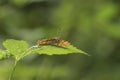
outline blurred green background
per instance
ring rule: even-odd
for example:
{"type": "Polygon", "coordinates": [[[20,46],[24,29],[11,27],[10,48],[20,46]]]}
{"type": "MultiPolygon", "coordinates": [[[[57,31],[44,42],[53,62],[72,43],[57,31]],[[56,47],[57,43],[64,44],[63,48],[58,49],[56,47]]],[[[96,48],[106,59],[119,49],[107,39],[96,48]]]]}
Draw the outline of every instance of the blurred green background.
{"type": "MultiPolygon", "coordinates": [[[[0,0],[0,48],[3,49],[2,42],[5,40],[10,38],[15,39],[20,39],[25,40],[29,42],[30,46],[35,45],[38,39],[55,37],[57,36],[70,42],[75,46],[80,49],[84,50],[84,51],[89,53],[92,56],[81,55],[83,54],[77,54],[57,56],[57,55],[53,56],[39,55],[36,54],[27,56],[21,60],[17,66],[14,76],[14,80],[120,80],[120,1],[118,0],[0,0]]],[[[12,58],[8,58],[10,59],[0,60],[0,80],[8,80],[10,73],[14,63],[14,59],[12,58]]]]}

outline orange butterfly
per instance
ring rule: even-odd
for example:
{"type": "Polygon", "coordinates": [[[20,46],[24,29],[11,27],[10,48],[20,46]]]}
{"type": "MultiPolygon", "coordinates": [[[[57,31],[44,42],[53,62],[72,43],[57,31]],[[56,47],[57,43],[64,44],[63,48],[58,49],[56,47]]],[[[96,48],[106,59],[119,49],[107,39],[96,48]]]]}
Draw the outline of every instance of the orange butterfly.
{"type": "Polygon", "coordinates": [[[39,45],[50,45],[63,46],[69,46],[70,44],[68,41],[62,40],[56,37],[55,38],[47,39],[38,40],[37,43],[39,45]]]}

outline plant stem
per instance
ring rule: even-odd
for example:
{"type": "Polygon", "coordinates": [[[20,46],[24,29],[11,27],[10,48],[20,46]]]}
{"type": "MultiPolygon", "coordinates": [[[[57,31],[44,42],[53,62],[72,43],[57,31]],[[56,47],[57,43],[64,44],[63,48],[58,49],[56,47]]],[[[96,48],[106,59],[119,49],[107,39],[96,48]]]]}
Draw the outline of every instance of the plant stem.
{"type": "Polygon", "coordinates": [[[9,80],[13,80],[13,76],[16,68],[16,66],[18,62],[18,60],[15,60],[15,61],[12,71],[10,75],[9,80]]]}

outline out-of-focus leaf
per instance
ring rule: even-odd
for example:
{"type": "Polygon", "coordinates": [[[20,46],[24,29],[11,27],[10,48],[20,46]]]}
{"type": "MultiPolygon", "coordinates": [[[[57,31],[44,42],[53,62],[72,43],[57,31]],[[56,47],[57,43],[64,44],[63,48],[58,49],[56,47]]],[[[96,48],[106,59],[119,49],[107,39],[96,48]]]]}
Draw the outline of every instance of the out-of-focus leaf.
{"type": "Polygon", "coordinates": [[[11,0],[11,3],[16,5],[19,6],[23,6],[28,3],[29,0],[11,0]]]}
{"type": "Polygon", "coordinates": [[[10,56],[9,52],[4,50],[0,49],[0,59],[5,59],[10,57],[10,56]]]}

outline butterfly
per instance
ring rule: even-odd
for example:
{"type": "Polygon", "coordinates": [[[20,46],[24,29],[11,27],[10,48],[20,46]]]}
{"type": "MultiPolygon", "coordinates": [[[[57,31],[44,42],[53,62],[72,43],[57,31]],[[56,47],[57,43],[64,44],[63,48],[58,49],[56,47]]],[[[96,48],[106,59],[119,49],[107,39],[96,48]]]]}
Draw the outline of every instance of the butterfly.
{"type": "Polygon", "coordinates": [[[52,45],[66,47],[64,46],[69,46],[70,44],[68,41],[62,40],[57,37],[53,37],[55,38],[46,39],[42,39],[37,41],[37,44],[40,45],[52,45]]]}

